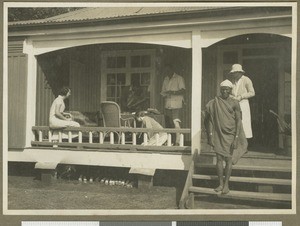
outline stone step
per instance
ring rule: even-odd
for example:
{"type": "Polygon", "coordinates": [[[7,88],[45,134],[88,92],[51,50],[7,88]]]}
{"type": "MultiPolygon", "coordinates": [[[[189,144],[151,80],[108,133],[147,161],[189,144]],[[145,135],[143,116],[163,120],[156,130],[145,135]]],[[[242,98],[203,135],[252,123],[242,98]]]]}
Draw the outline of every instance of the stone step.
{"type": "MultiPolygon", "coordinates": [[[[231,176],[230,179],[231,182],[251,183],[258,184],[278,185],[282,185],[291,186],[291,180],[285,179],[264,178],[246,177],[241,177],[231,176]]],[[[218,176],[212,175],[203,175],[195,174],[191,177],[194,179],[201,180],[218,180],[218,176]]]]}
{"type": "Polygon", "coordinates": [[[215,195],[222,198],[237,199],[251,200],[264,201],[274,201],[287,202],[291,202],[291,194],[272,193],[254,192],[242,191],[238,191],[232,190],[227,194],[216,193],[213,188],[207,188],[191,186],[189,189],[189,192],[192,193],[206,194],[211,195],[215,195]]]}

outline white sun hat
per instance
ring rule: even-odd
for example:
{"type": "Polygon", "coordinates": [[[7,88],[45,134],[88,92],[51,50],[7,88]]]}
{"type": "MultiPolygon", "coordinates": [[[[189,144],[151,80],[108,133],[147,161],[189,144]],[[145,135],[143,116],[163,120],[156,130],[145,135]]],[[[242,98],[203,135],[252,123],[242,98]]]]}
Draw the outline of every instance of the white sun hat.
{"type": "Polygon", "coordinates": [[[238,64],[233,64],[232,67],[231,71],[228,73],[240,72],[244,73],[246,72],[242,69],[242,65],[238,64]]]}
{"type": "Polygon", "coordinates": [[[228,87],[233,88],[233,86],[232,82],[227,79],[225,80],[224,81],[220,83],[220,87],[228,87]]]}

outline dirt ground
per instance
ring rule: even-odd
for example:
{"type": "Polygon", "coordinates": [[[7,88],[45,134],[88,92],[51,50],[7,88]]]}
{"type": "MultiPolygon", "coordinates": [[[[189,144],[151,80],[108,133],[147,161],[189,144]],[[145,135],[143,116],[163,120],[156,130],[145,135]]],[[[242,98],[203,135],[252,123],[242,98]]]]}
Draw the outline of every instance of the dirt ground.
{"type": "Polygon", "coordinates": [[[171,187],[153,187],[149,189],[128,188],[126,187],[105,185],[105,184],[99,182],[89,183],[80,183],[77,181],[60,180],[55,181],[49,185],[44,184],[39,180],[35,180],[34,177],[14,176],[9,176],[8,181],[8,209],[12,210],[31,209],[176,209],[176,189],[171,187]]]}

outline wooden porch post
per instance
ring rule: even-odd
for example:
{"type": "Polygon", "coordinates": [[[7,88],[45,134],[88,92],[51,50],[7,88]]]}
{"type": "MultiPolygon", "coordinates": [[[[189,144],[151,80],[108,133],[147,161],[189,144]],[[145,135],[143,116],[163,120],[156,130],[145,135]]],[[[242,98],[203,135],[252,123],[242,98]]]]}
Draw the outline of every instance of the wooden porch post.
{"type": "Polygon", "coordinates": [[[192,154],[196,153],[197,151],[200,155],[201,135],[201,107],[202,85],[202,53],[201,38],[201,34],[200,30],[193,30],[192,35],[192,126],[191,130],[192,146],[192,154]]]}
{"type": "Polygon", "coordinates": [[[33,131],[32,133],[32,128],[35,124],[36,108],[36,87],[37,67],[37,63],[36,59],[34,55],[34,49],[33,44],[31,40],[25,40],[24,45],[24,53],[28,55],[27,70],[27,98],[26,119],[26,126],[25,143],[26,147],[30,147],[31,145],[31,141],[33,140],[34,136],[33,131]]]}

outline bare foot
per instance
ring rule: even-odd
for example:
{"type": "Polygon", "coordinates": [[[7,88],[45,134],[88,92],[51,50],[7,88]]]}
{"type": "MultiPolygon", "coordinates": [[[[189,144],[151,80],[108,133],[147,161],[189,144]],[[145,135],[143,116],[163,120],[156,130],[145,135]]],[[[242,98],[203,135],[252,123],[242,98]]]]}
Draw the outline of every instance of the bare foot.
{"type": "Polygon", "coordinates": [[[222,194],[228,194],[230,191],[228,186],[225,186],[222,191],[222,194]]]}
{"type": "Polygon", "coordinates": [[[221,185],[214,189],[215,192],[219,192],[223,190],[223,186],[221,185]]]}

